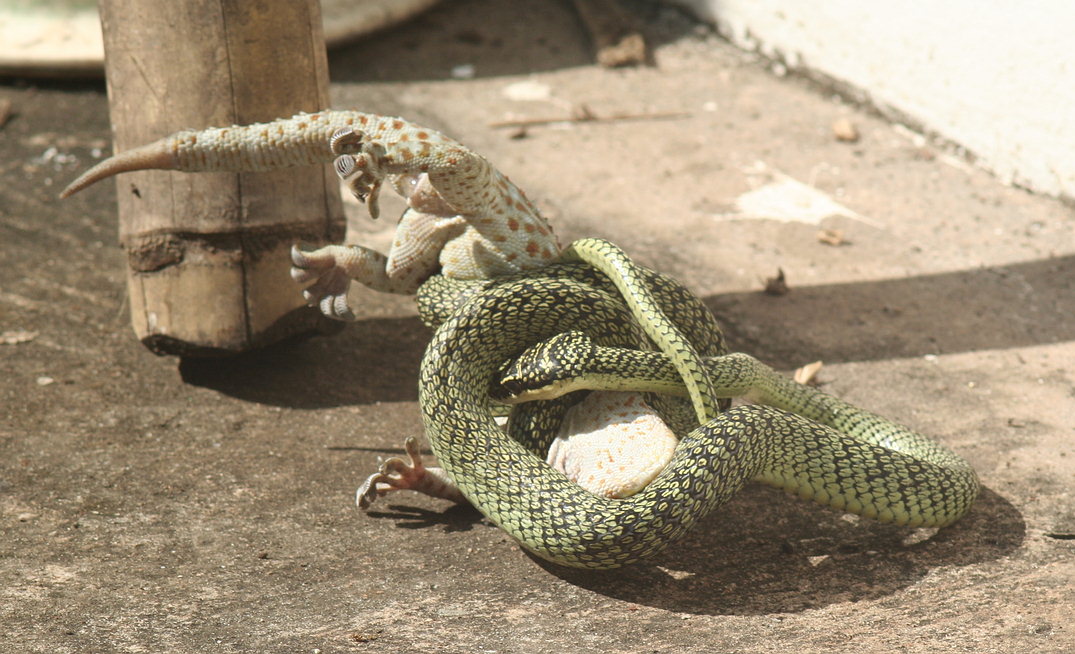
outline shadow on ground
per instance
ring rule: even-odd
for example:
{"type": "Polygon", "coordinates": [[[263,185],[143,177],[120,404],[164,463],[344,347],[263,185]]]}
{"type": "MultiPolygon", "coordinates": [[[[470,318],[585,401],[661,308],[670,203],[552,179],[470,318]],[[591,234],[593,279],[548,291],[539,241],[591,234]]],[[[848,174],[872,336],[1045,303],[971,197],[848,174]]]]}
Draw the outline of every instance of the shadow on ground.
{"type": "Polygon", "coordinates": [[[776,297],[756,292],[711,296],[704,300],[720,321],[733,350],[748,352],[778,368],[794,368],[817,358],[829,363],[876,360],[1031,346],[1075,340],[1075,258],[1070,256],[955,272],[870,282],[794,287],[787,295],[776,297]],[[824,325],[819,325],[818,316],[824,316],[824,325]]]}
{"type": "MultiPolygon", "coordinates": [[[[1075,340],[1075,256],[902,279],[793,288],[786,296],[775,297],[756,292],[709,296],[704,302],[717,315],[733,350],[747,352],[781,369],[793,368],[818,358],[828,363],[877,360],[1018,347],[1075,340]],[[817,316],[825,316],[825,329],[817,329],[817,316]],[[952,324],[975,325],[974,329],[951,329],[952,324]]],[[[417,318],[368,319],[334,337],[286,344],[227,359],[183,359],[179,368],[185,383],[202,386],[248,401],[295,408],[320,408],[380,402],[414,401],[418,398],[414,382],[429,332],[417,318]]]]}
{"type": "MultiPolygon", "coordinates": [[[[684,538],[653,559],[612,571],[591,571],[566,568],[532,557],[537,565],[569,583],[612,598],[681,613],[713,615],[761,615],[800,612],[839,603],[882,599],[919,582],[933,569],[955,566],[968,566],[1002,558],[1020,548],[1026,536],[1026,522],[1013,504],[989,488],[984,490],[970,513],[956,524],[938,531],[903,528],[841,515],[823,507],[792,498],[775,489],[754,484],[704,520],[684,538]]],[[[394,520],[394,527],[405,529],[439,529],[445,532],[465,532],[488,522],[473,507],[454,505],[443,511],[392,503],[386,510],[369,511],[369,518],[394,520]]]]}
{"type": "Polygon", "coordinates": [[[416,530],[440,527],[445,533],[450,533],[471,531],[475,526],[483,523],[492,526],[474,507],[468,504],[455,504],[442,511],[436,511],[424,508],[399,504],[388,505],[388,510],[370,510],[365,514],[372,519],[390,519],[394,521],[394,526],[398,528],[416,530]]]}
{"type": "MultiPolygon", "coordinates": [[[[410,81],[450,79],[458,67],[470,67],[470,75],[480,78],[522,75],[591,65],[594,60],[594,47],[581,20],[573,10],[552,10],[543,3],[490,2],[486,0],[458,0],[438,5],[414,18],[405,29],[397,29],[363,37],[359,42],[334,48],[329,57],[331,79],[335,82],[410,81]]],[[[652,3],[630,2],[632,11],[645,31],[650,48],[676,40],[698,26],[691,20],[652,21],[656,12],[669,12],[674,10],[652,3]]]]}
{"type": "Polygon", "coordinates": [[[958,523],[920,542],[913,542],[929,533],[866,521],[849,521],[824,508],[795,500],[772,488],[751,486],[703,522],[684,539],[653,560],[612,572],[578,571],[539,561],[540,566],[570,583],[617,599],[683,613],[749,615],[799,612],[836,603],[881,599],[918,582],[934,568],[969,565],[999,558],[1016,550],[1025,539],[1026,523],[1012,504],[986,488],[970,513],[958,523]]]}
{"type": "Polygon", "coordinates": [[[384,402],[405,402],[417,400],[416,380],[420,359],[431,334],[417,317],[364,320],[331,338],[318,338],[286,343],[229,358],[183,358],[178,369],[185,383],[208,388],[242,400],[289,408],[312,409],[384,402]]]}

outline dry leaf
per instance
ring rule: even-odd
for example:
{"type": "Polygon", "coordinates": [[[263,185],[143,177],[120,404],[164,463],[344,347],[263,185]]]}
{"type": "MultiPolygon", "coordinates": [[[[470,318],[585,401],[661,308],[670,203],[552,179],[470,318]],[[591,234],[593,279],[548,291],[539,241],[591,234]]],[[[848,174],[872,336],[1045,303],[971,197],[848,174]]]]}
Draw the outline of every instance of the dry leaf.
{"type": "Polygon", "coordinates": [[[843,231],[838,229],[823,229],[817,233],[817,240],[822,243],[833,246],[839,246],[849,244],[849,242],[845,237],[843,231]]]}
{"type": "Polygon", "coordinates": [[[815,362],[805,365],[797,369],[793,374],[793,380],[799,384],[815,386],[819,383],[816,377],[823,365],[822,361],[815,361],[815,362]]]}

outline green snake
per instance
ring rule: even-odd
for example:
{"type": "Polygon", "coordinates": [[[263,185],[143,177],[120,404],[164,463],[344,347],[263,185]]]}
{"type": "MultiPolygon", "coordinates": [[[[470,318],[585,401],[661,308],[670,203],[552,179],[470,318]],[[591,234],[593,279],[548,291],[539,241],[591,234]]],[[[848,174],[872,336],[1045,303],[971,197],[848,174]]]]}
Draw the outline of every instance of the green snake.
{"type": "MultiPolygon", "coordinates": [[[[614,568],[657,553],[752,480],[763,481],[822,503],[885,521],[916,526],[944,526],[964,515],[978,493],[978,481],[970,465],[933,442],[884,419],[809,389],[799,390],[745,355],[722,356],[724,343],[712,317],[696,297],[669,278],[634,265],[618,248],[604,241],[589,239],[571,244],[564,262],[519,275],[463,284],[434,276],[419,289],[419,308],[428,323],[440,322],[422,360],[418,399],[433,453],[466,498],[529,551],[554,563],[581,568],[614,568]],[[627,499],[606,499],[590,494],[544,463],[540,456],[550,437],[547,429],[511,430],[512,438],[494,422],[491,392],[509,362],[536,345],[568,331],[580,332],[593,342],[569,345],[566,359],[587,359],[591,354],[611,368],[612,383],[689,395],[701,423],[683,435],[670,463],[649,485],[627,499]],[[718,414],[720,396],[748,391],[809,417],[771,406],[745,405],[718,414]],[[653,375],[638,373],[636,356],[654,357],[648,364],[663,381],[653,386],[653,375]],[[649,335],[662,352],[645,352],[649,335]]],[[[558,405],[556,400],[521,405],[558,405]]]]}

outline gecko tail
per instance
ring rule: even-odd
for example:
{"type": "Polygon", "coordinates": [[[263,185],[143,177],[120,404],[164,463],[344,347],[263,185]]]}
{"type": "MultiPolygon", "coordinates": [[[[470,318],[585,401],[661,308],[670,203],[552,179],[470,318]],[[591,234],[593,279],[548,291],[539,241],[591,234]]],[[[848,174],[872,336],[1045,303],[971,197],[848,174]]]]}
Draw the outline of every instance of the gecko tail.
{"type": "Polygon", "coordinates": [[[166,138],[139,147],[116,154],[92,167],[72,182],[60,193],[59,198],[64,199],[101,180],[125,172],[150,169],[173,170],[179,169],[177,159],[166,138]]]}

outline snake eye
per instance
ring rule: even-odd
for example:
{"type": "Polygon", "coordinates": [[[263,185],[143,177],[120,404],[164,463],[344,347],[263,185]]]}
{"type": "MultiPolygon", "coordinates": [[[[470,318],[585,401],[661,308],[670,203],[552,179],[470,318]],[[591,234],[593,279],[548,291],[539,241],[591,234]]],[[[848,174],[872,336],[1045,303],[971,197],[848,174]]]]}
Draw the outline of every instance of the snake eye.
{"type": "Polygon", "coordinates": [[[514,396],[523,392],[526,388],[518,380],[512,379],[506,379],[500,381],[499,389],[506,393],[506,396],[514,396]]]}

